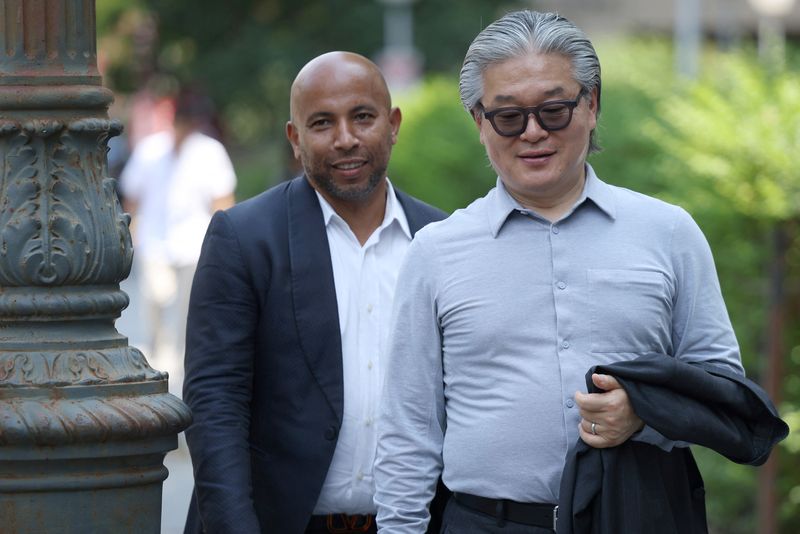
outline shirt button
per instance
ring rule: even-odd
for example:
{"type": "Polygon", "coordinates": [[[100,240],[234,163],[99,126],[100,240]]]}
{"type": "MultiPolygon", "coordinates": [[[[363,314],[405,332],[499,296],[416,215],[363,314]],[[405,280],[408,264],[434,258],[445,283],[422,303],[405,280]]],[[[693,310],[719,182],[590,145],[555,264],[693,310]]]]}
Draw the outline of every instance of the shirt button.
{"type": "Polygon", "coordinates": [[[566,283],[562,281],[561,281],[557,283],[557,287],[562,290],[564,290],[566,287],[566,283]]]}
{"type": "Polygon", "coordinates": [[[365,426],[370,427],[372,423],[372,419],[371,418],[367,418],[365,422],[365,426]]]}
{"type": "Polygon", "coordinates": [[[370,360],[367,365],[367,367],[370,371],[373,367],[373,362],[370,360]]]}
{"type": "Polygon", "coordinates": [[[567,408],[571,408],[574,406],[574,402],[572,399],[568,399],[566,402],[566,404],[567,408]]]}
{"type": "Polygon", "coordinates": [[[557,234],[559,233],[559,227],[554,225],[551,228],[552,233],[557,234]]]}
{"type": "Polygon", "coordinates": [[[359,471],[356,476],[356,478],[358,481],[362,481],[364,477],[363,473],[359,471]]]}
{"type": "Polygon", "coordinates": [[[568,349],[570,347],[570,343],[566,340],[561,343],[561,347],[564,349],[568,349]]]}
{"type": "Polygon", "coordinates": [[[367,308],[367,312],[370,313],[373,311],[373,306],[372,304],[368,304],[366,310],[367,308]]]}

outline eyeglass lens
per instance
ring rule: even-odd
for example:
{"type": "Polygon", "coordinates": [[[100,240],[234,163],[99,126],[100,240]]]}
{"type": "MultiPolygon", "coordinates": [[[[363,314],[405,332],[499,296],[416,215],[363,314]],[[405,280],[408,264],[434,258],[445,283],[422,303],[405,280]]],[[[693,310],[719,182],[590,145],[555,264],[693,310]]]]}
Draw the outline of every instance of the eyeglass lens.
{"type": "MultiPolygon", "coordinates": [[[[533,112],[542,127],[547,130],[555,130],[565,128],[570,121],[572,112],[571,107],[565,104],[559,103],[554,103],[533,112]]],[[[520,109],[510,109],[496,113],[493,117],[495,126],[500,132],[508,134],[518,134],[525,130],[530,112],[532,111],[520,109]]]]}

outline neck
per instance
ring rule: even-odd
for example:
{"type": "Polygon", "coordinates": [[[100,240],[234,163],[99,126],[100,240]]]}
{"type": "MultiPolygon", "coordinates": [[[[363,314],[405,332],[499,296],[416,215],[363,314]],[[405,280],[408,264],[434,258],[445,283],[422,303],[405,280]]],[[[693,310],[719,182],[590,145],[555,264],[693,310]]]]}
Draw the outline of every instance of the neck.
{"type": "Polygon", "coordinates": [[[359,201],[345,200],[333,198],[324,192],[320,192],[334,210],[348,225],[362,246],[363,246],[372,234],[381,224],[385,215],[387,199],[387,183],[384,178],[375,188],[367,198],[359,201]]]}
{"type": "Polygon", "coordinates": [[[585,174],[566,191],[561,191],[551,195],[532,196],[528,195],[526,196],[518,194],[506,188],[510,195],[524,207],[533,210],[539,215],[552,223],[560,219],[575,203],[580,197],[586,184],[586,177],[585,174]]]}

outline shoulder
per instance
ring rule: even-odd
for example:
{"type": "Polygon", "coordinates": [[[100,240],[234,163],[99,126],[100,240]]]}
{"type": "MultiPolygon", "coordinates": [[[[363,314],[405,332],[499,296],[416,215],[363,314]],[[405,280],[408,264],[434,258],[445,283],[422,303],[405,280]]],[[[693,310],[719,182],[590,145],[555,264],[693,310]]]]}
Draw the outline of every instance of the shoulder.
{"type": "Polygon", "coordinates": [[[167,131],[162,131],[147,136],[141,139],[135,146],[134,153],[141,157],[150,158],[159,157],[170,152],[173,146],[173,137],[171,132],[167,131]]]}
{"type": "Polygon", "coordinates": [[[225,148],[220,141],[214,138],[200,132],[193,132],[186,138],[185,145],[193,150],[199,151],[204,150],[211,150],[218,153],[220,151],[225,152],[225,148]]]}
{"type": "Polygon", "coordinates": [[[616,219],[629,231],[642,235],[652,242],[668,244],[672,248],[678,250],[693,250],[697,247],[708,248],[705,236],[696,221],[684,208],[666,201],[625,188],[607,185],[613,192],[616,204],[616,219]]]}
{"type": "Polygon", "coordinates": [[[244,225],[263,224],[264,221],[271,220],[281,217],[285,217],[287,211],[289,191],[296,179],[278,184],[250,198],[240,202],[225,211],[226,216],[235,224],[244,225]]]}
{"type": "Polygon", "coordinates": [[[605,185],[613,193],[619,217],[630,218],[636,221],[647,222],[651,224],[658,223],[674,225],[679,222],[691,221],[692,217],[684,208],[661,199],[622,187],[606,184],[605,185]]]}
{"type": "Polygon", "coordinates": [[[409,212],[429,222],[442,220],[448,216],[446,212],[395,188],[395,193],[408,217],[409,212]]]}
{"type": "Polygon", "coordinates": [[[491,237],[487,211],[487,199],[490,194],[475,200],[466,207],[457,210],[447,217],[433,222],[422,229],[416,234],[415,239],[434,248],[439,248],[443,253],[446,248],[454,247],[459,248],[464,242],[479,243],[482,239],[491,237]]]}

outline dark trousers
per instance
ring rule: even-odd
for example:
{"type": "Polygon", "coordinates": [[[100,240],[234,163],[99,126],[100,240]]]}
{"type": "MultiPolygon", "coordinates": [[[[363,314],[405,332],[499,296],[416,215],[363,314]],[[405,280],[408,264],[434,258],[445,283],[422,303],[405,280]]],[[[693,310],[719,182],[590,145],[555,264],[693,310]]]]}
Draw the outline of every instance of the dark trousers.
{"type": "Polygon", "coordinates": [[[451,497],[446,506],[444,513],[441,534],[553,534],[554,530],[505,521],[500,521],[495,517],[468,508],[460,504],[451,497]]]}

